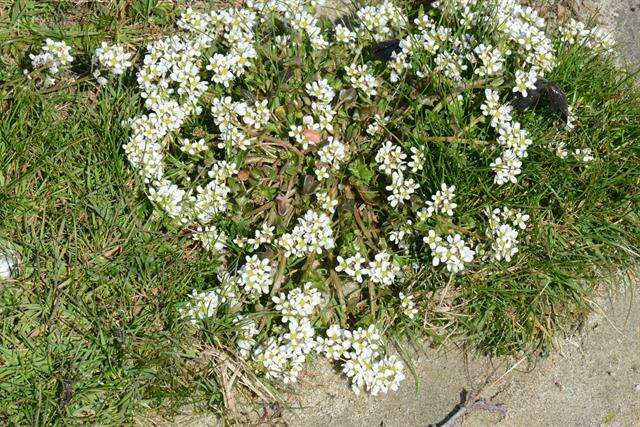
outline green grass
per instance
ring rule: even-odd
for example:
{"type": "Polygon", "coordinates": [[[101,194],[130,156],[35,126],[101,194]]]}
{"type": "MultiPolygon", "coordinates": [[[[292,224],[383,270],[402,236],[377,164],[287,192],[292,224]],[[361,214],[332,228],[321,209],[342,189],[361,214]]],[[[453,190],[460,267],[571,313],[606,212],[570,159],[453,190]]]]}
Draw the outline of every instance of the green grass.
{"type": "MultiPolygon", "coordinates": [[[[128,135],[119,122],[142,111],[127,82],[96,92],[94,84],[83,82],[55,91],[39,91],[22,77],[25,53],[47,36],[61,37],[72,43],[76,52],[90,52],[105,35],[137,43],[159,31],[175,11],[151,1],[117,2],[106,5],[73,6],[71,2],[19,1],[0,7],[0,192],[0,237],[16,244],[25,262],[18,280],[0,284],[0,423],[12,425],[76,424],[80,423],[113,424],[128,422],[151,408],[164,417],[188,402],[219,413],[223,407],[223,384],[216,372],[218,360],[198,358],[199,349],[222,349],[232,329],[225,318],[210,321],[197,340],[178,317],[177,307],[192,289],[208,289],[215,283],[215,266],[203,251],[195,250],[188,236],[165,229],[163,219],[154,213],[120,147],[128,135]],[[140,28],[152,29],[141,37],[140,28]]],[[[423,180],[437,183],[442,177],[457,184],[460,211],[479,215],[483,208],[474,196],[481,196],[495,207],[506,205],[530,209],[533,227],[516,264],[496,277],[499,265],[491,265],[478,274],[463,277],[450,287],[442,274],[415,284],[430,314],[423,324],[396,322],[391,333],[419,338],[424,334],[437,344],[452,332],[482,351],[501,355],[548,346],[554,334],[588,315],[587,299],[595,292],[603,269],[624,267],[637,260],[640,241],[640,100],[640,91],[608,61],[596,60],[580,50],[565,51],[553,77],[580,106],[579,125],[570,142],[597,150],[599,158],[586,168],[555,160],[552,153],[532,150],[524,179],[518,185],[499,193],[483,184],[491,180],[488,166],[469,173],[475,154],[458,155],[451,146],[434,145],[423,180]]],[[[557,134],[550,112],[541,107],[519,117],[539,145],[554,139],[557,134]]],[[[446,126],[418,110],[400,131],[419,139],[448,130],[446,126]]],[[[397,299],[392,291],[379,295],[379,320],[385,323],[396,314],[397,299]]],[[[484,138],[479,129],[471,137],[484,138]]]]}
{"type": "MultiPolygon", "coordinates": [[[[0,92],[0,236],[14,243],[22,252],[25,270],[18,281],[0,284],[0,423],[15,425],[44,425],[86,422],[114,425],[129,420],[145,408],[163,404],[168,412],[172,402],[184,402],[187,398],[217,407],[221,397],[215,378],[208,375],[208,367],[195,364],[193,347],[181,321],[177,323],[175,306],[194,287],[204,287],[214,274],[211,265],[192,251],[188,239],[162,231],[149,203],[145,200],[120,148],[128,135],[119,122],[139,112],[138,103],[121,87],[111,87],[96,95],[92,89],[83,85],[44,95],[23,81],[12,84],[22,71],[16,66],[12,56],[11,36],[3,32],[2,42],[5,83],[0,92]]],[[[29,26],[28,21],[2,28],[22,34],[28,45],[38,46],[42,32],[18,30],[18,25],[29,26]]],[[[31,6],[59,8],[58,1],[41,5],[32,1],[31,6]]],[[[64,35],[64,29],[51,24],[54,33],[64,35]]]]}
{"type": "MultiPolygon", "coordinates": [[[[459,209],[473,218],[474,213],[480,215],[484,205],[477,202],[481,200],[493,207],[510,206],[525,208],[531,215],[532,228],[525,233],[525,248],[516,261],[505,271],[502,265],[489,266],[482,274],[465,276],[451,304],[459,305],[459,323],[465,335],[483,351],[496,354],[508,354],[522,349],[549,346],[556,331],[588,313],[589,309],[585,301],[597,288],[605,268],[623,268],[638,258],[640,185],[640,126],[635,118],[640,114],[640,95],[633,76],[626,76],[614,68],[609,60],[593,58],[580,49],[564,51],[559,55],[560,66],[549,77],[566,90],[570,101],[580,105],[576,132],[567,137],[562,135],[553,124],[553,116],[546,106],[540,104],[535,110],[518,116],[536,143],[542,146],[563,137],[569,146],[591,147],[600,157],[586,168],[570,161],[558,161],[552,152],[545,150],[533,151],[525,162],[526,173],[521,183],[497,192],[484,184],[492,179],[486,170],[468,173],[470,158],[435,152],[430,158],[433,162],[446,160],[446,168],[433,167],[439,171],[446,170],[446,180],[460,187],[459,209]]],[[[414,125],[423,134],[431,134],[428,122],[419,118],[414,125]]]]}
{"type": "Polygon", "coordinates": [[[116,90],[103,93],[96,99],[87,99],[81,94],[63,94],[44,98],[26,87],[15,94],[0,125],[2,184],[0,214],[3,237],[15,242],[22,251],[26,269],[20,281],[3,285],[0,360],[1,416],[7,422],[19,424],[50,424],[68,417],[106,423],[127,419],[140,405],[191,394],[189,359],[178,357],[185,342],[184,330],[175,321],[174,303],[196,284],[207,280],[210,268],[193,259],[185,242],[178,237],[160,232],[151,215],[150,206],[139,197],[134,180],[119,150],[125,135],[118,123],[135,107],[124,92],[116,90]],[[73,396],[68,404],[62,404],[61,389],[65,382],[72,382],[73,396]]]}

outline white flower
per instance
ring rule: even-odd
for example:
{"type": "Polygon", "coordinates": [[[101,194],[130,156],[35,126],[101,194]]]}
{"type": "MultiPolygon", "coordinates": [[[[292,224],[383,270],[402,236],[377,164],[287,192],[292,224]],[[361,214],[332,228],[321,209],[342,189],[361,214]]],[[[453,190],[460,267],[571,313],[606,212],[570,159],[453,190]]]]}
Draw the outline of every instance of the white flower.
{"type": "Polygon", "coordinates": [[[411,161],[408,162],[407,165],[413,173],[416,173],[424,168],[425,159],[425,155],[422,151],[415,147],[411,147],[410,150],[412,154],[411,161]]]}
{"type": "Polygon", "coordinates": [[[315,169],[314,173],[315,173],[318,180],[322,181],[329,178],[330,176],[328,172],[327,167],[323,166],[320,167],[315,169]]]}
{"type": "Polygon", "coordinates": [[[406,247],[406,243],[404,239],[407,232],[406,230],[394,230],[389,233],[389,241],[396,244],[397,246],[401,248],[405,248],[406,247]]]}
{"type": "Polygon", "coordinates": [[[257,255],[245,256],[245,263],[239,271],[239,275],[238,284],[248,292],[253,293],[261,293],[265,294],[269,292],[269,288],[272,283],[272,276],[271,274],[272,268],[268,259],[259,259],[257,255]]]}
{"type": "Polygon", "coordinates": [[[124,46],[120,45],[110,45],[105,42],[102,42],[100,47],[95,51],[93,60],[100,68],[108,70],[111,73],[115,75],[122,75],[128,68],[132,66],[132,61],[131,61],[133,54],[125,50],[124,46]]]}
{"type": "Polygon", "coordinates": [[[376,328],[372,325],[368,329],[359,328],[352,332],[332,326],[327,332],[327,339],[320,340],[320,348],[327,356],[335,360],[344,359],[342,372],[351,380],[353,391],[357,394],[364,390],[374,395],[386,393],[390,390],[397,391],[399,384],[405,377],[403,371],[404,366],[396,357],[386,355],[380,344],[381,337],[376,328]]]}
{"type": "Polygon", "coordinates": [[[373,283],[379,284],[387,286],[393,284],[400,272],[400,267],[394,264],[389,253],[383,251],[377,254],[376,254],[373,261],[369,262],[368,271],[370,279],[373,283]]]}
{"type": "Polygon", "coordinates": [[[380,116],[377,112],[374,116],[374,118],[373,122],[368,125],[366,131],[370,136],[375,136],[380,130],[390,119],[389,117],[384,117],[380,116]]]}
{"type": "Polygon", "coordinates": [[[298,223],[290,233],[286,233],[278,240],[278,244],[285,250],[285,255],[301,257],[312,253],[321,254],[324,250],[328,250],[333,248],[335,244],[331,227],[331,220],[325,213],[321,213],[310,210],[302,217],[298,218],[298,223]]]}
{"type": "Polygon", "coordinates": [[[257,130],[261,129],[268,123],[270,116],[270,112],[268,106],[268,101],[265,99],[261,101],[257,101],[251,106],[247,106],[246,103],[242,103],[240,111],[236,108],[237,114],[242,117],[243,123],[252,127],[257,130]]]}
{"type": "Polygon", "coordinates": [[[429,246],[432,251],[435,251],[436,248],[440,246],[440,242],[442,242],[442,238],[437,235],[435,231],[436,230],[428,230],[428,235],[423,237],[423,241],[429,246]]]}
{"type": "Polygon", "coordinates": [[[354,279],[359,283],[363,283],[364,279],[364,276],[369,274],[369,270],[365,266],[366,260],[360,253],[356,253],[356,254],[346,259],[340,256],[337,257],[338,264],[335,268],[336,272],[343,272],[348,275],[354,279]]]}
{"type": "Polygon", "coordinates": [[[487,88],[485,91],[485,101],[481,106],[482,115],[491,117],[491,126],[495,128],[499,127],[504,123],[510,122],[512,118],[511,116],[512,108],[509,104],[501,104],[498,92],[495,90],[487,88]]]}
{"type": "Polygon", "coordinates": [[[329,214],[333,214],[338,204],[338,200],[332,198],[326,193],[317,192],[316,196],[318,203],[321,209],[329,214]]]}
{"type": "Polygon", "coordinates": [[[368,72],[369,68],[367,64],[360,65],[352,64],[345,67],[345,71],[350,83],[353,87],[362,91],[366,96],[371,97],[377,95],[377,87],[379,86],[379,82],[368,72]]]}
{"type": "Polygon", "coordinates": [[[356,37],[356,33],[350,30],[342,24],[339,24],[334,27],[336,41],[343,43],[348,46],[355,46],[356,37]]]}
{"type": "Polygon", "coordinates": [[[503,69],[504,61],[505,60],[500,50],[490,45],[485,45],[481,43],[474,50],[483,65],[475,69],[475,73],[481,76],[492,76],[501,74],[503,69]]]}
{"type": "Polygon", "coordinates": [[[264,222],[259,230],[258,228],[255,232],[254,238],[247,239],[247,244],[252,245],[254,249],[258,249],[259,246],[263,244],[271,244],[274,238],[274,233],[275,227],[270,225],[264,222]]]}
{"type": "Polygon", "coordinates": [[[463,56],[453,51],[444,51],[437,54],[435,60],[436,66],[434,69],[435,72],[440,73],[452,80],[459,83],[462,79],[462,72],[468,68],[464,61],[463,56]]]}
{"type": "Polygon", "coordinates": [[[186,138],[180,141],[180,150],[186,153],[191,155],[195,155],[208,149],[203,138],[196,141],[192,141],[186,138]]]}
{"type": "Polygon", "coordinates": [[[395,172],[406,170],[406,165],[404,161],[406,158],[406,154],[402,151],[401,147],[394,145],[391,141],[386,141],[377,152],[375,159],[379,165],[379,169],[384,173],[391,176],[395,172]]]}
{"type": "Polygon", "coordinates": [[[225,250],[227,237],[224,231],[220,231],[216,226],[208,226],[204,227],[198,227],[196,231],[193,234],[193,240],[201,242],[204,249],[207,251],[223,252],[225,250]]]}
{"type": "Polygon", "coordinates": [[[406,201],[410,200],[411,196],[419,187],[419,186],[413,179],[404,177],[401,172],[392,172],[392,185],[386,186],[386,190],[393,192],[387,199],[389,200],[391,207],[395,207],[400,204],[402,204],[406,201]]]}
{"type": "Polygon", "coordinates": [[[67,45],[65,41],[57,41],[47,38],[41,52],[37,55],[29,54],[33,69],[41,67],[47,68],[49,73],[53,76],[59,73],[60,69],[70,64],[74,58],[70,55],[71,50],[70,46],[67,45]]]}
{"type": "Polygon", "coordinates": [[[432,201],[426,201],[426,217],[428,218],[435,214],[443,213],[449,216],[453,216],[453,211],[457,206],[457,204],[453,202],[455,195],[456,186],[448,186],[444,183],[441,184],[441,189],[431,196],[432,201]]]}
{"type": "Polygon", "coordinates": [[[558,143],[554,145],[556,146],[552,145],[550,147],[555,153],[559,158],[564,159],[568,156],[568,152],[566,148],[566,143],[564,142],[558,142],[558,143]]]}
{"type": "Polygon", "coordinates": [[[172,218],[178,218],[182,211],[182,202],[185,195],[185,191],[181,189],[176,185],[166,180],[156,183],[148,189],[149,195],[149,199],[153,202],[157,204],[172,218]]]}
{"type": "Polygon", "coordinates": [[[255,345],[257,344],[254,337],[259,334],[259,330],[257,329],[255,321],[250,320],[250,321],[245,320],[244,316],[238,314],[234,320],[233,323],[240,326],[239,337],[237,343],[240,355],[243,359],[247,359],[255,345]]]}
{"type": "Polygon", "coordinates": [[[517,157],[522,158],[527,157],[527,149],[533,142],[527,138],[526,130],[522,129],[519,122],[503,122],[500,126],[498,130],[499,133],[498,142],[502,145],[506,146],[506,148],[512,151],[517,157]]]}
{"type": "Polygon", "coordinates": [[[514,255],[519,251],[518,246],[518,232],[515,228],[526,229],[527,223],[530,217],[521,211],[504,207],[501,210],[497,208],[491,211],[487,208],[487,214],[489,217],[489,226],[486,232],[487,236],[492,239],[493,258],[499,261],[503,259],[509,262],[514,255]]]}
{"type": "Polygon", "coordinates": [[[573,153],[574,157],[578,160],[586,163],[591,161],[595,159],[594,158],[592,154],[592,150],[589,148],[584,148],[580,149],[575,149],[573,153]]]}
{"type": "Polygon", "coordinates": [[[316,98],[320,103],[324,104],[328,104],[332,101],[335,96],[335,92],[329,84],[326,79],[320,79],[313,82],[305,84],[305,87],[308,95],[316,98]]]}
{"type": "Polygon", "coordinates": [[[432,250],[433,254],[432,265],[437,266],[443,263],[449,272],[456,273],[464,269],[466,263],[473,261],[475,253],[466,243],[459,234],[447,236],[446,240],[440,240],[435,245],[435,249],[432,250]]]}
{"type": "Polygon", "coordinates": [[[194,211],[198,220],[202,224],[207,224],[218,214],[226,211],[227,207],[227,197],[231,190],[225,183],[214,179],[208,183],[205,187],[199,186],[196,187],[196,194],[194,206],[194,211]]]}
{"type": "Polygon", "coordinates": [[[517,177],[521,172],[522,161],[518,157],[512,150],[506,149],[501,156],[494,160],[490,165],[491,169],[495,172],[494,182],[499,185],[502,185],[508,182],[517,183],[517,177]]]}
{"type": "Polygon", "coordinates": [[[183,317],[189,320],[192,324],[196,324],[199,321],[214,316],[221,301],[219,290],[215,289],[211,291],[196,292],[198,291],[193,290],[190,296],[190,300],[186,306],[182,310],[183,317]]]}
{"type": "Polygon", "coordinates": [[[494,241],[491,248],[494,250],[494,256],[497,261],[503,259],[508,262],[511,261],[512,256],[518,252],[518,233],[514,228],[507,224],[500,224],[493,232],[494,241]]]}
{"type": "Polygon", "coordinates": [[[7,246],[0,244],[0,280],[10,280],[17,271],[19,266],[20,257],[17,251],[7,246]]]}
{"type": "Polygon", "coordinates": [[[328,139],[328,143],[319,150],[318,153],[321,162],[331,165],[332,169],[337,170],[340,168],[340,164],[345,160],[346,156],[346,146],[335,138],[330,136],[328,139]]]}
{"type": "Polygon", "coordinates": [[[521,94],[521,96],[526,97],[528,96],[528,91],[536,88],[535,84],[539,77],[537,71],[533,68],[527,72],[520,70],[516,71],[516,83],[513,92],[521,94]]]}
{"type": "Polygon", "coordinates": [[[390,82],[395,83],[399,80],[401,74],[406,70],[412,68],[411,62],[408,62],[408,55],[402,52],[400,53],[393,52],[391,60],[389,62],[387,67],[391,69],[390,76],[390,82]]]}
{"type": "Polygon", "coordinates": [[[288,322],[292,320],[311,316],[315,308],[322,303],[322,297],[319,291],[314,287],[312,283],[308,282],[301,288],[296,288],[292,290],[286,295],[283,293],[273,297],[272,299],[275,304],[275,310],[281,313],[283,322],[288,322]]]}
{"type": "Polygon", "coordinates": [[[406,295],[400,291],[399,295],[401,306],[403,310],[403,314],[410,319],[414,319],[418,312],[417,308],[415,308],[415,303],[413,295],[406,295]]]}

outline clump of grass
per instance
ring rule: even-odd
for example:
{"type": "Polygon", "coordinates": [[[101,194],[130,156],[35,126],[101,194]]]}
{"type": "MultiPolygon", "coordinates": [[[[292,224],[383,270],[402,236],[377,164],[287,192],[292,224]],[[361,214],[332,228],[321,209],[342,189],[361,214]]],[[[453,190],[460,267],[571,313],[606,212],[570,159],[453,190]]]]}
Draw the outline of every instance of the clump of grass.
{"type": "MultiPolygon", "coordinates": [[[[39,19],[43,10],[65,14],[64,4],[27,3],[0,39],[7,67],[1,76],[0,104],[6,113],[0,123],[0,237],[10,240],[21,254],[21,272],[1,287],[0,419],[11,424],[43,424],[68,422],[123,423],[151,406],[169,412],[189,402],[217,411],[234,404],[229,394],[239,374],[245,389],[271,400],[274,392],[254,375],[270,374],[262,359],[240,354],[238,345],[251,321],[261,329],[249,346],[251,351],[288,330],[270,296],[235,290],[241,302],[221,301],[220,265],[234,277],[254,251],[248,239],[265,222],[280,236],[291,231],[297,218],[309,209],[323,210],[312,192],[326,191],[339,204],[330,216],[334,247],[305,257],[285,257],[278,243],[259,245],[257,254],[273,261],[269,293],[290,292],[309,282],[324,296],[322,310],[310,317],[315,330],[329,329],[344,339],[347,330],[376,324],[384,333],[440,343],[455,334],[487,353],[506,354],[545,347],[557,331],[588,313],[587,299],[597,289],[599,273],[608,266],[623,267],[636,259],[640,233],[638,215],[640,106],[634,80],[615,68],[608,57],[583,46],[556,45],[556,66],[544,76],[564,90],[576,116],[574,130],[558,130],[560,120],[542,99],[528,111],[513,113],[533,141],[516,184],[496,185],[490,164],[500,153],[495,134],[479,112],[487,86],[503,92],[506,103],[519,63],[507,63],[501,76],[484,83],[469,72],[458,82],[434,73],[420,79],[404,74],[397,83],[388,82],[388,63],[373,59],[370,47],[376,43],[363,35],[359,54],[337,45],[326,51],[311,48],[307,40],[273,52],[273,33],[286,32],[278,21],[260,23],[259,54],[266,58],[228,90],[213,83],[205,101],[229,92],[237,100],[248,98],[247,91],[269,99],[270,121],[247,152],[228,145],[198,159],[179,151],[178,136],[170,136],[165,160],[167,175],[185,187],[206,184],[203,174],[223,155],[241,169],[228,181],[234,195],[227,213],[216,218],[216,225],[227,234],[225,255],[206,251],[191,239],[197,223],[185,228],[143,196],[147,185],[129,165],[121,147],[131,135],[120,123],[145,111],[130,74],[99,89],[90,76],[90,58],[105,34],[117,29],[124,41],[139,42],[137,27],[150,19],[150,9],[138,1],[132,9],[87,9],[87,15],[51,32],[39,19]],[[286,135],[291,124],[301,124],[301,110],[309,108],[305,84],[327,76],[338,100],[334,135],[347,144],[351,156],[321,184],[314,183],[318,149],[304,149],[286,135]],[[57,85],[44,89],[22,75],[27,51],[37,52],[40,39],[55,34],[72,44],[79,60],[57,85]],[[392,207],[387,199],[390,179],[378,170],[377,151],[386,138],[410,155],[412,146],[423,151],[422,169],[410,175],[420,187],[412,198],[392,207]],[[511,261],[492,260],[486,209],[505,206],[526,212],[530,218],[511,261]],[[477,253],[457,274],[432,266],[433,254],[421,239],[430,231],[461,234],[477,253]],[[385,271],[402,270],[390,284],[357,281],[335,268],[339,257],[352,257],[357,249],[370,262],[384,248],[392,257],[385,271]],[[343,68],[355,59],[368,63],[381,84],[377,96],[367,97],[347,83],[343,68]],[[443,213],[419,222],[415,217],[443,182],[456,187],[454,216],[443,213]],[[559,159],[555,151],[560,142],[571,148],[590,148],[596,159],[586,164],[574,159],[559,159]],[[185,319],[185,303],[195,289],[216,306],[199,306],[185,319]],[[411,231],[402,247],[389,241],[390,232],[411,231]],[[365,133],[377,115],[390,119],[379,123],[377,136],[365,133]],[[414,313],[399,293],[413,297],[414,313]],[[22,50],[9,44],[18,34],[22,50]]],[[[216,141],[219,131],[207,112],[184,126],[189,137],[216,141]]],[[[453,17],[437,12],[432,18],[462,34],[453,17]]],[[[160,9],[156,22],[169,22],[178,12],[160,9]]],[[[432,56],[419,54],[411,65],[433,64],[432,56]]],[[[472,29],[478,40],[490,40],[486,27],[472,29]]],[[[316,130],[307,137],[326,139],[327,130],[316,130]]],[[[407,16],[422,15],[408,6],[407,16]]],[[[379,345],[370,336],[365,343],[379,345]]]]}

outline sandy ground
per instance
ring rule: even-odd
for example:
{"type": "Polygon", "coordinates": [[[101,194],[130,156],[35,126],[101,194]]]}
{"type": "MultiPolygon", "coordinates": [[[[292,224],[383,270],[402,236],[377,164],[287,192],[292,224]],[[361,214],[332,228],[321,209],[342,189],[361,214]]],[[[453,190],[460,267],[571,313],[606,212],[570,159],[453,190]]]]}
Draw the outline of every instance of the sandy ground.
{"type": "Polygon", "coordinates": [[[614,297],[596,306],[596,313],[585,326],[581,334],[563,339],[549,357],[536,360],[492,359],[467,355],[459,349],[446,352],[431,350],[416,360],[417,383],[411,378],[407,379],[398,393],[380,397],[354,396],[345,382],[328,364],[318,364],[307,372],[301,384],[291,392],[291,403],[299,408],[286,413],[285,422],[292,426],[423,426],[440,424],[459,403],[462,390],[473,391],[486,382],[490,383],[481,396],[507,406],[507,416],[476,410],[464,418],[463,426],[581,426],[604,425],[629,426],[640,425],[640,297],[633,294],[635,280],[614,297]]]}
{"type": "Polygon", "coordinates": [[[571,9],[575,13],[585,22],[594,19],[602,26],[611,31],[617,42],[617,48],[621,63],[635,70],[640,64],[640,0],[570,0],[574,5],[571,9]]]}

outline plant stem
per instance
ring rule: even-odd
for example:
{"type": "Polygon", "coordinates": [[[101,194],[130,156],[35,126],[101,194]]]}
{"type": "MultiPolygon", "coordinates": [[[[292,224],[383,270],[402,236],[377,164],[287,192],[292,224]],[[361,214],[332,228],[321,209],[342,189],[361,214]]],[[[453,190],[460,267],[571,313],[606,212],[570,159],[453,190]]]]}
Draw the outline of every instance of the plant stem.
{"type": "Polygon", "coordinates": [[[330,281],[336,293],[341,309],[339,313],[341,327],[346,327],[346,323],[347,315],[348,311],[344,295],[342,283],[339,278],[333,267],[335,261],[333,253],[328,254],[328,260],[330,264],[330,270],[329,275],[330,281]]]}
{"type": "Polygon", "coordinates": [[[491,145],[493,142],[483,140],[471,139],[463,139],[456,136],[430,136],[425,138],[425,141],[430,142],[447,142],[452,143],[454,142],[463,144],[476,145],[491,145]]]}

